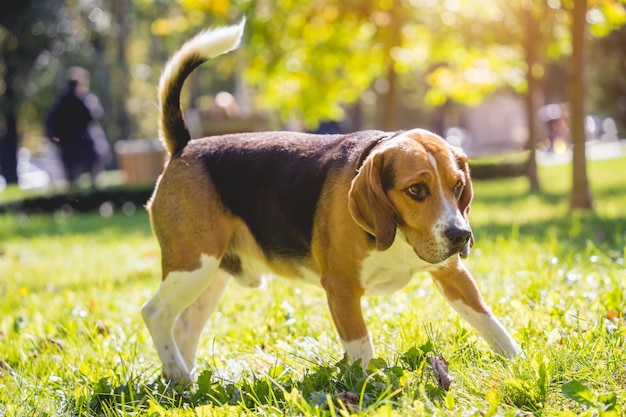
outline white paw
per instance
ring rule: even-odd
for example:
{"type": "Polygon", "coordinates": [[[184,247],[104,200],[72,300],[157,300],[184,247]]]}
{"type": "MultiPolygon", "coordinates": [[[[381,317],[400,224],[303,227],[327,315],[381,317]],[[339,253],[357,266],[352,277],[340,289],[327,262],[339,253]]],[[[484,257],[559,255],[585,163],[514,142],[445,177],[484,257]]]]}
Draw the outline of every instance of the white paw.
{"type": "Polygon", "coordinates": [[[349,362],[353,363],[360,359],[361,361],[361,367],[366,370],[369,362],[373,357],[373,346],[369,336],[364,337],[364,338],[346,342],[342,340],[342,343],[346,353],[349,362]]]}

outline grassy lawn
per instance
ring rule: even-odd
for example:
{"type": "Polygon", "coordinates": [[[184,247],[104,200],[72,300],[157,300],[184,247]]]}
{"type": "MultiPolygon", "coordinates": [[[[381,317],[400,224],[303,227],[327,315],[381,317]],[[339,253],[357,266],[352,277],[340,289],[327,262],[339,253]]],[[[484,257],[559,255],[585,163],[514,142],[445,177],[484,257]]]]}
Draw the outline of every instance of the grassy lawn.
{"type": "Polygon", "coordinates": [[[139,313],[140,306],[153,294],[159,283],[159,252],[144,211],[101,217],[97,214],[59,212],[48,216],[0,215],[0,416],[145,416],[336,415],[406,416],[411,415],[520,416],[625,415],[626,409],[626,271],[624,261],[626,254],[626,159],[590,162],[589,171],[597,209],[594,215],[568,212],[569,166],[541,167],[542,193],[529,195],[524,178],[476,182],[471,217],[477,243],[467,262],[492,308],[524,348],[525,357],[507,361],[491,353],[487,346],[444,302],[427,276],[417,276],[408,287],[392,296],[366,299],[364,309],[379,359],[373,361],[367,374],[340,362],[341,353],[321,289],[287,281],[272,280],[257,290],[230,285],[217,313],[212,317],[201,342],[198,384],[191,390],[165,385],[160,379],[160,364],[139,313]],[[448,392],[439,387],[430,360],[441,355],[447,359],[452,382],[448,392]]]}

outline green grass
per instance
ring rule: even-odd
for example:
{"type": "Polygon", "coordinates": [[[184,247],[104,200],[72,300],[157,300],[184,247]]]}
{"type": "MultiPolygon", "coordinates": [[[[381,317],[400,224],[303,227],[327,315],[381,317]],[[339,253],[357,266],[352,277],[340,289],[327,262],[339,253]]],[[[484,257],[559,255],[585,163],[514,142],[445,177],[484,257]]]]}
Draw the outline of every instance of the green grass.
{"type": "Polygon", "coordinates": [[[570,167],[541,167],[542,193],[528,194],[525,178],[476,182],[471,217],[477,243],[467,262],[492,308],[524,348],[525,357],[509,361],[492,354],[484,342],[452,312],[426,276],[417,276],[408,287],[392,296],[366,299],[364,309],[379,359],[374,360],[367,375],[341,362],[341,353],[321,289],[276,279],[259,289],[243,289],[234,284],[229,287],[217,313],[211,319],[201,343],[198,384],[191,390],[166,385],[159,379],[160,365],[139,313],[140,306],[152,295],[159,283],[159,249],[150,232],[147,215],[141,211],[129,216],[119,213],[105,219],[96,214],[58,213],[52,216],[0,215],[0,416],[136,416],[224,416],[248,414],[273,415],[422,415],[509,416],[528,415],[569,416],[579,414],[617,416],[626,413],[626,276],[624,263],[626,228],[626,177],[622,173],[626,159],[589,163],[590,176],[596,204],[596,215],[568,212],[570,167]],[[429,357],[445,355],[453,381],[447,393],[438,386],[429,357]]]}

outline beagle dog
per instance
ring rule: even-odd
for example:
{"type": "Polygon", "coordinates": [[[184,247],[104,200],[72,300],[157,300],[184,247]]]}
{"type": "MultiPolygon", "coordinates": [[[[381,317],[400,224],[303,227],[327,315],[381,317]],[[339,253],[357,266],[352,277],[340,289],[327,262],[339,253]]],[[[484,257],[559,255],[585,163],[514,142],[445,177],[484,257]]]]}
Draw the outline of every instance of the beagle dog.
{"type": "Polygon", "coordinates": [[[245,23],[206,31],[184,44],[169,60],[159,82],[159,131],[170,157],[148,205],[152,227],[162,251],[162,281],[156,294],[142,307],[142,314],[161,360],[165,379],[191,382],[200,334],[230,278],[245,286],[258,286],[264,273],[319,284],[325,291],[332,318],[349,361],[359,360],[364,368],[373,356],[373,347],[361,310],[362,296],[387,294],[403,288],[417,272],[428,272],[451,306],[478,331],[497,353],[513,358],[519,347],[486,305],[469,271],[461,261],[469,252],[474,239],[467,219],[473,192],[466,155],[434,134],[420,129],[398,132],[367,131],[344,135],[319,135],[289,132],[274,132],[233,134],[191,140],[180,106],[180,91],[187,76],[206,60],[238,47],[245,23]]]}

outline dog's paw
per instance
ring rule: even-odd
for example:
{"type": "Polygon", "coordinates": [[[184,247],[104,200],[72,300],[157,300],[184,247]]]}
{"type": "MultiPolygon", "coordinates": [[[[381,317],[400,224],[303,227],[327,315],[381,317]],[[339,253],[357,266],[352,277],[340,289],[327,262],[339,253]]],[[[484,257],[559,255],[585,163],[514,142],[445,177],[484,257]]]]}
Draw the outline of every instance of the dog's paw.
{"type": "Polygon", "coordinates": [[[169,363],[163,367],[162,375],[165,380],[176,384],[185,386],[193,384],[192,373],[187,369],[186,365],[182,367],[173,362],[169,363]]]}
{"type": "Polygon", "coordinates": [[[520,345],[512,339],[504,340],[505,343],[499,343],[493,346],[494,351],[498,354],[508,359],[512,359],[517,357],[524,358],[525,356],[522,349],[520,345]]]}

